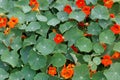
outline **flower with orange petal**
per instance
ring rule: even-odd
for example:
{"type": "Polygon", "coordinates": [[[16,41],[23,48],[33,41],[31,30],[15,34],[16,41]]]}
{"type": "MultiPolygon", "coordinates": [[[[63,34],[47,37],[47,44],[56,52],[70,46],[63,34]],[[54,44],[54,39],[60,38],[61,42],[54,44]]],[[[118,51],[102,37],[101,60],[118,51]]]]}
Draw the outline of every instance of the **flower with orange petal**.
{"type": "Polygon", "coordinates": [[[58,44],[64,41],[64,37],[60,34],[56,34],[56,36],[54,37],[54,41],[57,45],[58,44]]]}
{"type": "Polygon", "coordinates": [[[70,5],[66,5],[64,8],[64,12],[68,13],[69,15],[72,11],[72,9],[70,5]]]}
{"type": "Polygon", "coordinates": [[[91,10],[92,9],[88,6],[83,6],[82,10],[86,15],[87,16],[90,14],[91,10]]]}
{"type": "Polygon", "coordinates": [[[0,17],[0,28],[5,27],[6,27],[7,22],[7,18],[4,18],[0,17]]]}
{"type": "Polygon", "coordinates": [[[76,5],[79,9],[80,8],[86,5],[85,1],[83,0],[76,0],[76,5]]]}
{"type": "Polygon", "coordinates": [[[68,79],[72,77],[74,73],[74,70],[72,65],[71,64],[67,66],[67,68],[65,64],[60,73],[61,77],[65,78],[63,79],[68,79]]]}
{"type": "Polygon", "coordinates": [[[32,8],[33,11],[39,11],[39,2],[36,0],[30,0],[29,4],[32,8]]]}
{"type": "Polygon", "coordinates": [[[55,76],[57,73],[56,67],[50,66],[48,70],[48,74],[52,76],[55,76]]]}
{"type": "Polygon", "coordinates": [[[119,24],[115,24],[109,29],[115,34],[119,34],[120,32],[120,25],[119,24]]]}
{"type": "Polygon", "coordinates": [[[13,16],[14,17],[11,17],[8,23],[8,25],[10,28],[14,28],[15,26],[18,22],[18,18],[13,16]]]}
{"type": "Polygon", "coordinates": [[[101,61],[102,64],[106,67],[112,64],[111,56],[107,54],[105,55],[104,55],[102,60],[101,61]]]}
{"type": "Polygon", "coordinates": [[[112,59],[119,59],[120,57],[120,52],[114,52],[113,56],[112,54],[112,59]]]}
{"type": "Polygon", "coordinates": [[[110,18],[115,18],[115,15],[114,14],[110,14],[110,18]]]}
{"type": "Polygon", "coordinates": [[[104,4],[104,6],[106,6],[108,8],[112,8],[114,2],[112,1],[114,0],[103,0],[104,4]]]}

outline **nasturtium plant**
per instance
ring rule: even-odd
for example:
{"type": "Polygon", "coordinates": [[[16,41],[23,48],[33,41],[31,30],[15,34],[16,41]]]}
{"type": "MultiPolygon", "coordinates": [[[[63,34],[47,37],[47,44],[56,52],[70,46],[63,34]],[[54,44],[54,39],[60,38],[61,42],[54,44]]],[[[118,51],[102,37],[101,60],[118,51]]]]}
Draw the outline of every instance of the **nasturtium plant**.
{"type": "Polygon", "coordinates": [[[119,80],[120,78],[120,20],[120,0],[0,0],[0,80],[119,80]]]}

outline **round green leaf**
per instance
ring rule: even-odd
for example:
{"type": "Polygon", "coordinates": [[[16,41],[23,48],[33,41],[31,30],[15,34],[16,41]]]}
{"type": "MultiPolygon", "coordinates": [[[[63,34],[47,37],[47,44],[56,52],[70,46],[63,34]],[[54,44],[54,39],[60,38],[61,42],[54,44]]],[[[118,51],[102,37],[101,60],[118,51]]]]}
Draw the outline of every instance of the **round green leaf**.
{"type": "Polygon", "coordinates": [[[115,44],[113,48],[114,51],[116,51],[120,52],[120,42],[119,42],[115,43],[115,44]]]}
{"type": "Polygon", "coordinates": [[[30,11],[31,11],[31,7],[27,5],[28,6],[22,6],[22,9],[24,13],[26,13],[30,11]]]}
{"type": "Polygon", "coordinates": [[[9,75],[4,69],[0,68],[0,80],[4,80],[9,77],[7,76],[9,75]]]}
{"type": "Polygon", "coordinates": [[[87,33],[94,35],[98,35],[101,31],[101,29],[99,25],[97,24],[99,23],[95,23],[91,22],[90,24],[91,25],[87,27],[88,31],[87,33]]]}
{"type": "Polygon", "coordinates": [[[108,20],[109,18],[109,14],[108,9],[104,6],[100,5],[96,5],[98,6],[95,6],[95,8],[93,8],[91,12],[91,16],[89,16],[93,19],[103,19],[108,20]]]}
{"type": "Polygon", "coordinates": [[[77,40],[76,45],[79,49],[81,51],[86,52],[90,52],[92,49],[92,41],[91,43],[90,39],[83,37],[77,40]]]}
{"type": "Polygon", "coordinates": [[[52,56],[51,60],[52,58],[51,63],[52,64],[57,67],[60,67],[64,65],[66,61],[66,57],[62,54],[60,53],[56,53],[52,56]]]}
{"type": "Polygon", "coordinates": [[[95,43],[93,47],[93,49],[96,53],[100,53],[99,54],[104,52],[104,49],[101,44],[97,43],[95,43]]]}
{"type": "Polygon", "coordinates": [[[113,63],[109,69],[104,72],[104,74],[107,79],[108,80],[119,80],[120,78],[120,66],[119,68],[120,64],[120,63],[113,63]]]}
{"type": "Polygon", "coordinates": [[[12,73],[9,75],[9,79],[7,80],[23,80],[23,73],[22,75],[21,71],[17,71],[17,72],[12,73]]]}
{"type": "Polygon", "coordinates": [[[11,45],[11,48],[17,51],[18,50],[22,47],[22,42],[20,37],[15,37],[17,38],[13,39],[13,41],[11,45]]]}
{"type": "Polygon", "coordinates": [[[11,52],[7,52],[3,54],[2,53],[1,60],[8,63],[13,67],[17,66],[19,58],[19,54],[18,56],[17,52],[13,51],[11,52]]]}
{"type": "Polygon", "coordinates": [[[39,14],[37,15],[36,16],[39,21],[46,22],[47,21],[47,17],[46,17],[42,15],[39,14]]]}
{"type": "Polygon", "coordinates": [[[47,22],[48,25],[55,26],[60,23],[60,20],[56,18],[53,18],[47,22]]]}
{"type": "Polygon", "coordinates": [[[55,42],[51,41],[53,40],[46,39],[41,40],[36,46],[36,49],[40,52],[41,52],[42,55],[47,55],[53,52],[54,49],[56,45],[55,42]]]}
{"type": "Polygon", "coordinates": [[[33,80],[36,73],[36,71],[35,71],[28,66],[24,66],[21,71],[21,73],[22,73],[25,80],[33,80]]]}
{"type": "Polygon", "coordinates": [[[89,71],[87,65],[83,64],[81,65],[79,65],[74,68],[74,74],[72,80],[90,80],[89,77],[89,71]]]}
{"type": "Polygon", "coordinates": [[[41,68],[45,67],[47,59],[46,57],[42,55],[38,55],[36,52],[32,51],[31,52],[28,58],[28,62],[33,70],[37,70],[41,68]]]}
{"type": "Polygon", "coordinates": [[[43,73],[38,73],[34,78],[34,80],[48,80],[49,76],[47,74],[43,73]]]}
{"type": "Polygon", "coordinates": [[[41,25],[40,26],[39,22],[31,22],[26,28],[25,30],[28,31],[35,31],[39,29],[40,29],[41,25]]]}
{"type": "Polygon", "coordinates": [[[83,58],[85,62],[87,62],[91,61],[91,58],[93,58],[89,55],[84,55],[83,58]]]}
{"type": "Polygon", "coordinates": [[[93,61],[96,65],[99,65],[101,62],[101,58],[99,57],[95,57],[94,56],[93,61]]]}
{"type": "Polygon", "coordinates": [[[75,27],[76,23],[77,22],[71,21],[73,22],[67,22],[63,24],[60,25],[59,30],[63,33],[68,30],[72,27],[75,27]]]}
{"type": "Polygon", "coordinates": [[[58,12],[57,14],[57,18],[63,22],[68,20],[68,14],[64,12],[58,12]]]}
{"type": "Polygon", "coordinates": [[[113,44],[112,43],[114,42],[115,38],[115,36],[112,31],[108,30],[101,32],[100,36],[99,34],[99,39],[101,43],[113,44]]]}
{"type": "Polygon", "coordinates": [[[77,12],[73,11],[69,16],[70,19],[74,19],[80,22],[84,20],[86,15],[82,12],[83,11],[77,12]]]}

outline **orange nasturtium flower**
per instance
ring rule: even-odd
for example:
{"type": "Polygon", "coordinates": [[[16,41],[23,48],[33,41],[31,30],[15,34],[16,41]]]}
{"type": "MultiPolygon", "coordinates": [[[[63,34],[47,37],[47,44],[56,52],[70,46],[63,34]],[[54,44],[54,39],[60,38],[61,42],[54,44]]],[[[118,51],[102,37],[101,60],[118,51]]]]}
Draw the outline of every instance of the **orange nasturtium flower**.
{"type": "Polygon", "coordinates": [[[78,52],[78,48],[73,45],[71,47],[73,51],[77,53],[78,52]]]}
{"type": "Polygon", "coordinates": [[[56,34],[56,36],[54,37],[54,41],[57,45],[58,44],[64,41],[64,37],[60,34],[56,34]]]}
{"type": "Polygon", "coordinates": [[[76,0],[76,5],[79,9],[80,8],[86,5],[85,0],[76,0]]]}
{"type": "Polygon", "coordinates": [[[107,45],[105,43],[101,43],[101,44],[105,51],[107,49],[107,45]]]}
{"type": "Polygon", "coordinates": [[[119,24],[115,24],[110,28],[113,33],[115,34],[119,34],[120,32],[120,25],[119,24]]]}
{"type": "Polygon", "coordinates": [[[120,52],[114,52],[113,56],[112,54],[112,59],[119,59],[120,57],[120,52]]]}
{"type": "Polygon", "coordinates": [[[72,11],[72,9],[70,5],[66,5],[64,8],[64,12],[68,13],[69,15],[72,11]]]}
{"type": "Polygon", "coordinates": [[[0,28],[5,27],[6,27],[7,22],[7,18],[0,17],[0,28]]]}
{"type": "Polygon", "coordinates": [[[74,73],[74,68],[73,70],[74,66],[73,64],[69,64],[66,68],[66,66],[65,64],[60,73],[61,77],[65,78],[63,79],[68,79],[72,77],[74,73]]]}
{"type": "Polygon", "coordinates": [[[104,6],[106,6],[108,8],[112,8],[113,4],[114,4],[113,0],[103,0],[104,4],[104,6]]]}
{"type": "Polygon", "coordinates": [[[112,64],[111,56],[107,54],[105,55],[104,55],[102,60],[101,61],[102,64],[106,67],[112,64]]]}
{"type": "Polygon", "coordinates": [[[88,6],[83,6],[82,10],[86,15],[87,16],[90,14],[91,10],[92,9],[88,6]]]}
{"type": "Polygon", "coordinates": [[[57,73],[56,67],[50,66],[48,70],[48,74],[52,76],[55,76],[57,73]]]}
{"type": "Polygon", "coordinates": [[[18,22],[18,18],[13,16],[14,17],[11,17],[8,23],[8,25],[10,28],[14,28],[15,26],[18,22]]]}
{"type": "Polygon", "coordinates": [[[30,0],[29,4],[32,8],[33,11],[39,11],[39,2],[36,0],[30,0]]]}

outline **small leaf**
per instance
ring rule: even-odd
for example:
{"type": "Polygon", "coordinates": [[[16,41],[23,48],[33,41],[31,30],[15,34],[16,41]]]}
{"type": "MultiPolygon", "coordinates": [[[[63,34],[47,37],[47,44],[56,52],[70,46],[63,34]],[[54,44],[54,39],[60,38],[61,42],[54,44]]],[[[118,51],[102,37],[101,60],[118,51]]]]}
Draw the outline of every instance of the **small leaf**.
{"type": "Polygon", "coordinates": [[[53,52],[54,49],[56,45],[55,42],[51,41],[53,40],[46,39],[41,40],[36,46],[36,49],[40,52],[41,52],[42,55],[47,55],[53,52]]]}
{"type": "Polygon", "coordinates": [[[72,80],[90,80],[89,77],[89,71],[87,65],[83,64],[81,65],[79,65],[74,68],[74,74],[72,80]]]}
{"type": "Polygon", "coordinates": [[[81,38],[76,41],[76,45],[79,49],[81,51],[86,52],[90,52],[92,49],[92,41],[91,43],[90,39],[83,37],[81,38]]]}
{"type": "Polygon", "coordinates": [[[69,16],[70,19],[74,19],[80,22],[84,20],[85,18],[85,14],[81,11],[79,12],[72,12],[69,16]]]}
{"type": "Polygon", "coordinates": [[[25,30],[28,31],[35,31],[39,29],[40,29],[41,25],[37,22],[31,22],[26,28],[25,30]]]}
{"type": "Polygon", "coordinates": [[[97,24],[99,23],[95,23],[91,22],[90,24],[91,25],[87,27],[88,31],[88,33],[94,35],[98,35],[101,31],[101,29],[99,25],[97,24]]]}
{"type": "Polygon", "coordinates": [[[56,18],[53,18],[47,22],[48,25],[55,26],[60,23],[60,20],[56,18]]]}
{"type": "Polygon", "coordinates": [[[46,22],[47,21],[47,17],[46,17],[42,15],[36,15],[36,16],[39,21],[46,22]]]}
{"type": "Polygon", "coordinates": [[[120,66],[119,68],[120,64],[120,63],[113,63],[109,69],[105,71],[104,70],[104,74],[107,79],[108,80],[119,80],[120,78],[120,66]]]}
{"type": "Polygon", "coordinates": [[[93,49],[96,53],[100,53],[99,54],[104,52],[104,49],[101,44],[97,43],[95,43],[93,47],[93,49]]]}
{"type": "Polygon", "coordinates": [[[55,53],[52,57],[51,64],[52,64],[57,67],[60,67],[64,65],[66,61],[66,59],[64,55],[60,53],[55,53]]]}
{"type": "Polygon", "coordinates": [[[83,58],[85,62],[87,62],[91,61],[91,58],[93,58],[89,55],[84,55],[83,58]]]}
{"type": "Polygon", "coordinates": [[[7,80],[23,80],[23,73],[22,75],[21,71],[17,71],[17,72],[12,73],[9,75],[9,79],[7,80]]]}
{"type": "Polygon", "coordinates": [[[95,5],[95,9],[94,7],[91,12],[91,16],[89,16],[93,19],[103,19],[108,20],[109,18],[109,14],[108,10],[105,6],[97,5],[96,7],[95,5]]]}
{"type": "Polygon", "coordinates": [[[75,27],[76,23],[77,22],[72,21],[74,22],[67,22],[63,24],[60,25],[59,30],[63,33],[73,27],[75,27]]]}
{"type": "Polygon", "coordinates": [[[28,66],[24,66],[21,71],[21,73],[22,73],[25,80],[33,80],[34,77],[36,73],[36,71],[35,71],[28,66]]]}
{"type": "Polygon", "coordinates": [[[57,18],[63,22],[68,20],[68,14],[64,12],[58,12],[57,14],[57,18]]]}
{"type": "Polygon", "coordinates": [[[98,65],[102,62],[101,61],[100,57],[95,57],[94,56],[93,61],[96,65],[98,65]]]}
{"type": "Polygon", "coordinates": [[[18,56],[17,52],[13,51],[12,52],[8,53],[10,52],[7,52],[3,54],[2,53],[1,60],[8,63],[13,67],[17,66],[19,58],[19,54],[18,56]]]}
{"type": "Polygon", "coordinates": [[[28,62],[33,70],[37,70],[41,68],[45,67],[47,59],[46,57],[42,55],[38,55],[36,52],[32,51],[31,51],[28,58],[28,62]],[[41,64],[42,64],[42,65],[41,66],[41,64]]]}
{"type": "Polygon", "coordinates": [[[115,36],[112,31],[108,30],[101,32],[100,36],[99,34],[99,39],[101,43],[113,44],[112,43],[114,42],[115,38],[115,36]]]}
{"type": "Polygon", "coordinates": [[[24,13],[26,13],[30,11],[31,11],[31,7],[29,6],[22,6],[22,9],[24,13]]]}

